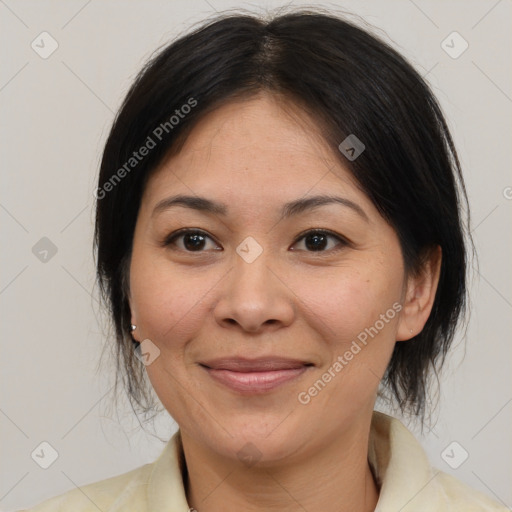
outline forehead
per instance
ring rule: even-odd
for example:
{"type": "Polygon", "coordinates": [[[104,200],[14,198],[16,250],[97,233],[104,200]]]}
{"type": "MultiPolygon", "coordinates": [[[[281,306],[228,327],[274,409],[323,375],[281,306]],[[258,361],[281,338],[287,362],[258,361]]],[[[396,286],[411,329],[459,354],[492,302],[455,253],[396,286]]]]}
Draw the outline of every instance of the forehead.
{"type": "Polygon", "coordinates": [[[223,194],[228,201],[257,196],[264,197],[269,203],[272,197],[290,196],[294,198],[305,195],[314,187],[316,192],[328,193],[333,191],[359,193],[355,180],[323,138],[318,124],[290,101],[285,103],[271,94],[260,94],[251,99],[229,103],[204,116],[192,130],[179,153],[166,160],[153,174],[148,183],[146,194],[155,199],[177,189],[184,192],[201,193],[215,191],[223,194]]]}

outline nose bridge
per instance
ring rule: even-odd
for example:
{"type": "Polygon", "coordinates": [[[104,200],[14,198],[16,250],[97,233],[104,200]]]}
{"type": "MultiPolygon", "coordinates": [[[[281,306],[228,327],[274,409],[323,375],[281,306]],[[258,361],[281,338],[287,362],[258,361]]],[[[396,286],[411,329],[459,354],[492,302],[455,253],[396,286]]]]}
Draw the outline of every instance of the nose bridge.
{"type": "Polygon", "coordinates": [[[259,256],[256,260],[249,263],[239,257],[235,258],[235,262],[233,272],[233,279],[236,292],[241,293],[249,292],[254,297],[260,296],[267,296],[267,298],[271,296],[272,281],[273,275],[269,267],[268,259],[264,256],[259,256]]]}
{"type": "Polygon", "coordinates": [[[269,267],[272,264],[270,251],[264,247],[263,243],[260,238],[261,245],[253,236],[247,236],[237,247],[234,255],[233,262],[234,266],[233,271],[233,279],[239,291],[243,291],[244,287],[254,295],[265,290],[265,287],[271,286],[272,274],[269,267]]]}

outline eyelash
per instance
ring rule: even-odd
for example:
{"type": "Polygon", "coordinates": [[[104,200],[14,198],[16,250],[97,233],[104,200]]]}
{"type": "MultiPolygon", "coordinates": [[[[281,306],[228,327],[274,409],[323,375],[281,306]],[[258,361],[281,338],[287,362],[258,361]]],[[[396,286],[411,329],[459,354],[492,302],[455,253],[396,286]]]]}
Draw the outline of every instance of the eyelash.
{"type": "MultiPolygon", "coordinates": [[[[313,254],[330,253],[339,250],[344,247],[351,247],[352,243],[347,239],[336,233],[329,230],[316,228],[308,230],[299,234],[293,243],[294,246],[300,241],[304,239],[309,235],[325,235],[334,238],[338,241],[338,246],[327,250],[313,251],[304,251],[313,254]]],[[[194,229],[184,228],[172,233],[165,238],[161,245],[164,247],[174,246],[177,239],[186,235],[201,235],[217,243],[212,237],[205,232],[199,229],[194,229]]],[[[185,252],[188,254],[200,254],[206,252],[202,250],[196,251],[189,251],[185,249],[178,248],[172,250],[177,250],[185,252]]]]}

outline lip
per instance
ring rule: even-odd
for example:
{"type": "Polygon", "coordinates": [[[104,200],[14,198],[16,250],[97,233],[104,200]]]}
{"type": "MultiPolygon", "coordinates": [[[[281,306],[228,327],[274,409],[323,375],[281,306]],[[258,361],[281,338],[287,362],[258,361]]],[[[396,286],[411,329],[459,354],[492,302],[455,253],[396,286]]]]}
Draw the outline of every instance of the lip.
{"type": "Polygon", "coordinates": [[[238,358],[225,358],[206,361],[199,364],[211,378],[237,392],[244,394],[262,394],[275,389],[300,377],[313,364],[295,359],[276,357],[254,359],[238,358]]]}
{"type": "Polygon", "coordinates": [[[297,369],[306,366],[311,366],[312,363],[296,359],[274,356],[267,357],[251,358],[236,357],[211,359],[200,363],[203,366],[216,370],[227,370],[235,372],[262,372],[284,370],[297,369]]]}

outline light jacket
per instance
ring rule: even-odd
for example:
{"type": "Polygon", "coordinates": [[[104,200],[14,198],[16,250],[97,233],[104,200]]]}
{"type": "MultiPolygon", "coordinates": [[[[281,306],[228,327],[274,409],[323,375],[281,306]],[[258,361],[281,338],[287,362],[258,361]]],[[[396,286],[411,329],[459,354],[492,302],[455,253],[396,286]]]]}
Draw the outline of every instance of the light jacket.
{"type": "MultiPolygon", "coordinates": [[[[368,459],[379,488],[379,497],[375,512],[481,512],[485,511],[504,512],[508,509],[453,477],[431,466],[422,447],[405,426],[398,420],[382,413],[374,411],[370,429],[368,459]]],[[[29,511],[33,512],[149,512],[189,512],[182,476],[183,461],[181,439],[178,431],[169,441],[156,461],[123,474],[81,487],[45,501],[29,511]]]]}

